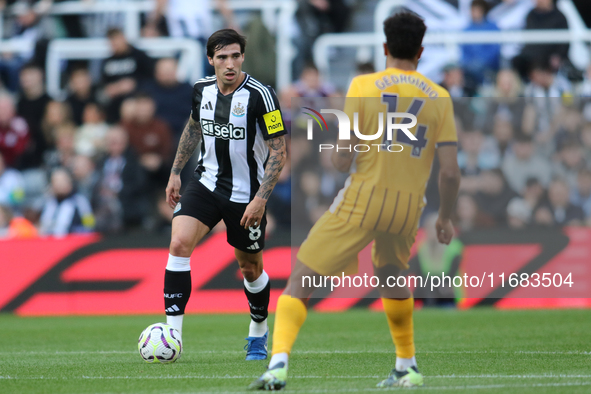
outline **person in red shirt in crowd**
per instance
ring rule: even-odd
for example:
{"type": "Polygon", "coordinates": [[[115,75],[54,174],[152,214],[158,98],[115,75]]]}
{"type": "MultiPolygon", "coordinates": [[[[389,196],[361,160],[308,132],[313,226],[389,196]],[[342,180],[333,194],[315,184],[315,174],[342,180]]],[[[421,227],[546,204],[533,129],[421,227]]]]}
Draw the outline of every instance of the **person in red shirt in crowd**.
{"type": "Polygon", "coordinates": [[[30,137],[28,125],[23,118],[16,116],[15,102],[11,96],[7,94],[0,94],[0,152],[4,158],[5,163],[9,167],[13,167],[17,166],[19,158],[25,150],[27,146],[30,137]]]}
{"type": "Polygon", "coordinates": [[[138,93],[134,97],[125,101],[122,108],[121,125],[127,132],[129,136],[129,142],[139,157],[140,163],[148,173],[150,180],[159,184],[166,184],[168,179],[170,162],[172,155],[172,134],[167,123],[155,116],[156,106],[154,100],[146,94],[142,93],[138,93]]]}

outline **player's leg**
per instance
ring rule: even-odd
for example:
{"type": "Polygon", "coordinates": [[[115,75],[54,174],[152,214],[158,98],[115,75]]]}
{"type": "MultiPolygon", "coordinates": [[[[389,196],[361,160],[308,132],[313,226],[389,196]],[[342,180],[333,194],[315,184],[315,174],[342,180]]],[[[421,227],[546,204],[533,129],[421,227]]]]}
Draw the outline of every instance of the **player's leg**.
{"type": "Polygon", "coordinates": [[[178,216],[173,218],[172,225],[172,231],[168,261],[165,271],[164,290],[165,309],[167,317],[167,323],[170,324],[182,334],[182,325],[185,308],[188,302],[191,291],[191,277],[190,256],[196,245],[211,229],[197,219],[189,216],[178,216]]]}
{"type": "Polygon", "coordinates": [[[246,360],[261,360],[267,358],[267,346],[268,332],[267,321],[270,292],[270,283],[268,274],[263,269],[262,251],[265,245],[266,215],[264,215],[259,226],[252,226],[245,229],[240,223],[248,204],[235,203],[227,200],[223,205],[222,216],[227,228],[227,239],[229,244],[235,248],[235,254],[244,279],[244,291],[247,298],[250,310],[251,321],[249,328],[248,342],[245,348],[247,351],[246,360]]]}
{"type": "Polygon", "coordinates": [[[165,312],[167,316],[167,322],[182,334],[183,317],[191,292],[191,271],[190,260],[192,252],[197,244],[221,219],[219,208],[211,196],[211,192],[204,187],[199,181],[192,179],[187,186],[175,210],[172,222],[172,230],[168,261],[165,272],[164,289],[165,312]]]}
{"type": "Polygon", "coordinates": [[[312,286],[303,286],[305,276],[312,278],[320,275],[298,260],[291,273],[286,288],[278,300],[276,309],[273,336],[272,356],[267,371],[249,386],[249,389],[278,390],[284,387],[286,383],[289,356],[298,334],[306,319],[308,300],[314,290],[312,286]]]}
{"type": "Polygon", "coordinates": [[[252,389],[277,390],[285,386],[287,375],[288,359],[299,332],[307,317],[307,301],[315,289],[311,284],[321,282],[317,277],[332,275],[338,275],[351,273],[351,267],[357,267],[357,255],[371,240],[374,236],[369,232],[351,225],[327,212],[319,219],[310,232],[306,240],[301,246],[285,290],[278,300],[274,324],[272,357],[267,371],[248,387],[252,389]]]}
{"type": "MultiPolygon", "coordinates": [[[[423,378],[418,370],[415,355],[415,350],[413,324],[413,311],[414,303],[410,289],[406,285],[402,287],[394,286],[378,287],[389,328],[396,350],[396,358],[395,367],[391,372],[389,377],[378,384],[378,387],[388,387],[397,386],[410,387],[423,385],[423,378]]],[[[407,268],[407,262],[410,255],[410,248],[414,240],[414,236],[410,237],[395,236],[390,234],[382,234],[377,236],[372,250],[374,265],[374,273],[379,279],[381,283],[397,283],[392,281],[400,275],[401,271],[407,268]]]]}
{"type": "Polygon", "coordinates": [[[246,360],[259,360],[267,358],[267,349],[268,327],[267,322],[269,301],[270,297],[270,283],[268,274],[263,270],[262,251],[255,253],[247,253],[235,248],[235,255],[239,264],[244,280],[244,291],[248,301],[250,311],[251,323],[250,321],[246,360]]]}

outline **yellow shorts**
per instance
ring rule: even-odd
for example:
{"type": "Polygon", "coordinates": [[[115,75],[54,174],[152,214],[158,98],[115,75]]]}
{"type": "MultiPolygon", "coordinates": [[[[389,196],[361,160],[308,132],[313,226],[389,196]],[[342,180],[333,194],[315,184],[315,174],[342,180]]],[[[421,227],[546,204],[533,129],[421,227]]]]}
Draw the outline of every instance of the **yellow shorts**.
{"type": "Polygon", "coordinates": [[[408,263],[411,248],[415,240],[417,231],[416,226],[411,235],[406,236],[364,229],[350,224],[333,214],[327,211],[312,228],[307,238],[302,244],[297,255],[298,260],[314,271],[321,275],[327,276],[344,274],[353,275],[358,272],[358,255],[370,242],[375,240],[372,247],[372,260],[375,267],[382,267],[389,264],[395,265],[403,270],[408,268],[408,263]]]}

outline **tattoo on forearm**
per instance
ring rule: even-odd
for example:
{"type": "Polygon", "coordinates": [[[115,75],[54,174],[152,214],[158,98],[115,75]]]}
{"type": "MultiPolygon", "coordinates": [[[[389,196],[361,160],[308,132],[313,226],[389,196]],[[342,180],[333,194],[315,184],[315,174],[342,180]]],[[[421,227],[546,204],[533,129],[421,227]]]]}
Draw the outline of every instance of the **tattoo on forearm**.
{"type": "Polygon", "coordinates": [[[266,165],[264,176],[263,180],[256,195],[257,196],[266,200],[268,199],[272,192],[286,161],[286,147],[285,138],[283,137],[274,138],[266,142],[270,150],[270,155],[266,165]]]}
{"type": "Polygon", "coordinates": [[[190,118],[181,136],[177,151],[172,168],[171,172],[176,175],[180,174],[185,165],[192,156],[202,137],[202,130],[200,122],[198,122],[190,118]]]}

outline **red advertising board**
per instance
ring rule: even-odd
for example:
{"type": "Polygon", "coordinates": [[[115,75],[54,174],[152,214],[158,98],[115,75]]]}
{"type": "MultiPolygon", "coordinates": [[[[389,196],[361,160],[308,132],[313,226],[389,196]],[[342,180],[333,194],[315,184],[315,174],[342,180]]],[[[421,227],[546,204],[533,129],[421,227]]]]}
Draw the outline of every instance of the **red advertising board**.
{"type": "MultiPolygon", "coordinates": [[[[26,315],[119,314],[163,313],[163,276],[168,254],[168,237],[142,234],[104,238],[98,235],[72,236],[60,239],[8,240],[0,241],[0,311],[26,315]]],[[[461,237],[465,245],[461,266],[463,272],[472,276],[485,277],[487,285],[468,290],[460,306],[491,305],[501,308],[591,307],[591,228],[567,228],[562,230],[511,232],[495,231],[475,233],[461,237]],[[558,289],[554,287],[508,287],[508,276],[503,283],[501,272],[506,274],[537,273],[561,274],[565,278],[570,272],[572,280],[578,286],[558,289]]],[[[227,313],[248,311],[242,287],[242,279],[231,247],[226,242],[225,233],[218,233],[210,236],[195,249],[191,260],[193,284],[193,292],[187,308],[188,313],[227,313]]],[[[292,249],[288,238],[270,238],[263,256],[265,268],[272,280],[271,311],[275,306],[276,300],[285,285],[290,272],[292,249]]],[[[373,309],[381,308],[381,301],[369,298],[372,289],[363,288],[345,298],[334,297],[310,300],[316,310],[337,311],[356,306],[368,306],[373,309]]],[[[371,273],[370,253],[365,249],[360,255],[360,274],[371,273]]]]}

